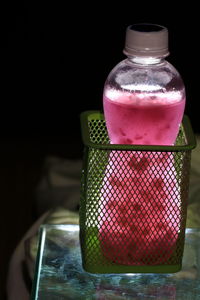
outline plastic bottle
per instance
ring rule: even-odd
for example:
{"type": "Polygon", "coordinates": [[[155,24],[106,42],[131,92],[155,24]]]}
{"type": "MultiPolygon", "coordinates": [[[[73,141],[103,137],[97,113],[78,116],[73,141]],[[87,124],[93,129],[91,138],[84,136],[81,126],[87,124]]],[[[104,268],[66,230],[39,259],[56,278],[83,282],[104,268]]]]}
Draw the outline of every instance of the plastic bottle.
{"type": "MultiPolygon", "coordinates": [[[[103,254],[115,263],[129,265],[158,265],[167,262],[175,250],[181,220],[180,201],[180,196],[173,155],[167,152],[153,153],[146,151],[111,151],[105,174],[101,192],[102,196],[99,226],[99,233],[103,254]]],[[[116,144],[173,145],[177,137],[185,106],[185,90],[183,82],[178,72],[165,58],[168,54],[168,30],[162,26],[151,24],[137,24],[128,27],[124,52],[128,58],[119,63],[111,72],[106,81],[104,91],[104,111],[107,128],[111,143],[116,144]]]]}
{"type": "Polygon", "coordinates": [[[118,64],[110,73],[105,83],[103,99],[104,107],[104,111],[108,132],[112,144],[134,144],[157,145],[173,145],[177,137],[185,106],[185,88],[179,72],[164,58],[169,55],[168,46],[168,29],[162,26],[153,24],[135,24],[127,28],[124,52],[128,57],[118,64]]]}

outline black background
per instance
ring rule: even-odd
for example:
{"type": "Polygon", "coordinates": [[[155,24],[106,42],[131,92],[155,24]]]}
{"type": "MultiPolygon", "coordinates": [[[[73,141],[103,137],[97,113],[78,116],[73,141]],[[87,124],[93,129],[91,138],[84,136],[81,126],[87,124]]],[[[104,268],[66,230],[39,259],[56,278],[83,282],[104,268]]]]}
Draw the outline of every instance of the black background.
{"type": "Polygon", "coordinates": [[[169,45],[171,54],[168,59],[178,70],[181,74],[185,83],[187,94],[187,100],[186,113],[190,116],[195,131],[199,131],[198,122],[198,111],[197,106],[198,102],[199,30],[198,23],[195,16],[195,7],[190,10],[188,3],[184,8],[183,4],[176,9],[173,5],[161,3],[156,5],[141,3],[141,6],[135,6],[135,2],[115,3],[109,6],[102,3],[85,4],[77,3],[67,5],[51,2],[46,3],[37,1],[33,3],[27,1],[23,3],[15,2],[6,5],[5,9],[0,11],[2,15],[1,24],[1,56],[0,60],[2,67],[0,71],[2,77],[1,86],[1,120],[2,134],[21,136],[31,135],[36,136],[59,135],[74,139],[79,138],[79,112],[89,109],[102,109],[102,92],[105,79],[112,68],[121,60],[125,58],[122,52],[124,44],[125,32],[127,26],[133,23],[142,22],[149,22],[156,23],[169,27],[169,45]]]}
{"type": "Polygon", "coordinates": [[[166,26],[169,30],[169,48],[171,54],[168,59],[179,71],[185,83],[187,96],[186,112],[190,118],[195,132],[200,133],[199,118],[199,59],[200,55],[199,46],[200,37],[198,8],[187,2],[157,2],[113,1],[74,2],[58,1],[50,2],[26,1],[1,1],[0,8],[0,202],[0,234],[1,238],[0,253],[0,299],[4,298],[7,264],[11,254],[21,238],[38,216],[34,212],[34,190],[40,176],[44,158],[48,155],[57,155],[69,158],[81,158],[83,145],[81,141],[79,115],[83,111],[93,109],[102,109],[102,94],[104,82],[108,74],[115,65],[125,57],[122,52],[124,46],[125,32],[127,26],[134,23],[145,22],[155,23],[166,26]]]}

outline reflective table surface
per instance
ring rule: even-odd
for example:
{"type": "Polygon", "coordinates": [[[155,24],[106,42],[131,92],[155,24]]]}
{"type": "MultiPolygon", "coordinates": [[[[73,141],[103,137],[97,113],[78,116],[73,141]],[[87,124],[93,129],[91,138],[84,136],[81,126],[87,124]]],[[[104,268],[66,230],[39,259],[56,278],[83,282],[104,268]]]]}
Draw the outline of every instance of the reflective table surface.
{"type": "Polygon", "coordinates": [[[79,239],[79,225],[42,225],[40,232],[40,237],[37,261],[35,271],[35,276],[32,291],[32,300],[69,300],[73,299],[77,300],[81,300],[85,299],[90,300],[96,299],[100,300],[119,299],[149,300],[154,299],[165,300],[169,299],[186,300],[193,300],[200,299],[200,229],[186,229],[186,235],[182,271],[172,274],[93,274],[85,272],[82,267],[79,239]]]}

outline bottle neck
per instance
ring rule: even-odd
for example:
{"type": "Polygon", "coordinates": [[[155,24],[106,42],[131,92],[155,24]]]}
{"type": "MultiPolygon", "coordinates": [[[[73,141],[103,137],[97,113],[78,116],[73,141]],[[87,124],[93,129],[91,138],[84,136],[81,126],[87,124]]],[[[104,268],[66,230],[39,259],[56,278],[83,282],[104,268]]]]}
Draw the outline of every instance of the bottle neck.
{"type": "Polygon", "coordinates": [[[166,57],[148,57],[136,56],[132,56],[130,57],[129,55],[128,59],[132,62],[137,64],[146,65],[152,65],[159,64],[163,62],[164,62],[165,58],[166,57]]]}

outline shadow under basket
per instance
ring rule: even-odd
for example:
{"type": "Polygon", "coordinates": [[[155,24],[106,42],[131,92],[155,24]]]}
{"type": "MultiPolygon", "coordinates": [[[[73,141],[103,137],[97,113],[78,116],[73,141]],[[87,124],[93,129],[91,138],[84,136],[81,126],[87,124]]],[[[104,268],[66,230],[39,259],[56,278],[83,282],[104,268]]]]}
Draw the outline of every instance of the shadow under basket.
{"type": "Polygon", "coordinates": [[[184,244],[188,194],[191,151],[196,145],[195,138],[188,117],[184,116],[176,142],[174,146],[138,145],[122,145],[110,144],[105,123],[104,116],[99,111],[89,111],[81,114],[82,137],[84,144],[84,153],[82,175],[80,210],[80,238],[83,268],[88,272],[97,273],[170,273],[179,271],[181,268],[184,244]]]}

